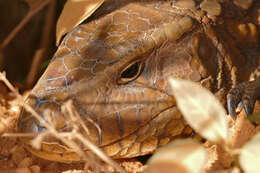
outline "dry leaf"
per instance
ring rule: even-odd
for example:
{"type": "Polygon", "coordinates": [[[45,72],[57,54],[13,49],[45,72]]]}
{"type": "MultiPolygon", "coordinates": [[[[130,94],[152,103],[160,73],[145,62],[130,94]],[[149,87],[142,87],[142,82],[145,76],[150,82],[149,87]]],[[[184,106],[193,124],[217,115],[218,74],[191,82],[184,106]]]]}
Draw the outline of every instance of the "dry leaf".
{"type": "MultiPolygon", "coordinates": [[[[80,170],[70,170],[62,172],[63,173],[84,173],[86,171],[80,170]]],[[[89,172],[91,172],[90,170],[89,172]]]]}
{"type": "Polygon", "coordinates": [[[246,173],[259,173],[260,167],[260,133],[259,133],[255,135],[252,140],[251,140],[243,146],[239,159],[240,164],[243,169],[246,173]]]}
{"type": "Polygon", "coordinates": [[[90,16],[102,5],[105,0],[67,0],[67,1],[59,18],[57,23],[56,38],[56,45],[58,45],[62,36],[69,32],[74,28],[79,25],[79,24],[90,16]]]}
{"type": "Polygon", "coordinates": [[[191,139],[186,139],[184,140],[177,140],[171,143],[170,143],[162,148],[149,159],[148,163],[148,167],[146,171],[147,172],[151,173],[152,172],[157,172],[152,169],[156,169],[159,170],[164,168],[167,167],[167,172],[174,172],[201,173],[201,172],[204,167],[206,160],[207,155],[206,151],[202,145],[191,139]]]}
{"type": "Polygon", "coordinates": [[[175,79],[171,78],[169,79],[170,85],[173,91],[172,93],[175,97],[178,107],[182,113],[186,120],[193,129],[202,136],[207,139],[214,142],[218,142],[227,141],[228,128],[226,116],[226,112],[222,105],[212,93],[198,84],[194,82],[189,81],[180,79],[175,79]]]}

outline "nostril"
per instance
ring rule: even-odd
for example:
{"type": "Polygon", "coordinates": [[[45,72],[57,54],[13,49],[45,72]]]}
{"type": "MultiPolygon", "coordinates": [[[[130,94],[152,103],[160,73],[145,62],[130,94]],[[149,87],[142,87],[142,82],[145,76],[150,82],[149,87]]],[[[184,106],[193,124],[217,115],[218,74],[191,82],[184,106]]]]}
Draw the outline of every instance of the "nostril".
{"type": "Polygon", "coordinates": [[[46,130],[46,128],[42,126],[38,126],[38,132],[45,132],[46,130]]]}
{"type": "Polygon", "coordinates": [[[39,131],[38,125],[36,123],[32,117],[31,119],[30,119],[26,122],[23,123],[23,125],[22,129],[24,133],[38,133],[39,131]]]}
{"type": "MultiPolygon", "coordinates": [[[[39,118],[33,116],[31,112],[27,111],[24,107],[20,115],[18,123],[18,131],[21,133],[27,133],[34,134],[38,134],[42,132],[46,132],[47,130],[45,126],[45,123],[49,125],[57,130],[62,131],[67,127],[67,123],[65,118],[62,112],[61,111],[61,104],[57,102],[54,100],[32,96],[31,96],[26,100],[26,104],[30,105],[34,110],[37,115],[40,119],[37,119],[39,118]]],[[[49,136],[45,133],[43,141],[49,140],[49,136]]]]}
{"type": "Polygon", "coordinates": [[[37,133],[46,131],[46,128],[40,125],[36,119],[30,114],[25,111],[24,110],[20,116],[18,124],[18,128],[19,132],[26,133],[37,133]]]}
{"type": "MultiPolygon", "coordinates": [[[[34,116],[23,107],[23,109],[21,112],[18,122],[18,131],[22,133],[34,133],[45,132],[46,130],[46,129],[42,124],[42,123],[37,120],[34,116]]],[[[33,95],[29,95],[25,102],[29,105],[44,119],[44,117],[42,113],[42,110],[45,110],[47,101],[44,99],[33,95]]]]}

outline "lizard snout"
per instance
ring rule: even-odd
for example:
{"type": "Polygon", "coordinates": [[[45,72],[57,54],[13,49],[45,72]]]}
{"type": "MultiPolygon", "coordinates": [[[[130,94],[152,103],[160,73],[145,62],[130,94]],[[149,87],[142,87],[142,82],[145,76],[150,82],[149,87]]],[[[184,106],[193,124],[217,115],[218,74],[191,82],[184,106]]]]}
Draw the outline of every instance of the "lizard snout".
{"type": "Polygon", "coordinates": [[[46,132],[46,124],[55,128],[56,129],[61,129],[65,127],[66,126],[66,122],[64,117],[61,111],[60,105],[54,100],[50,100],[44,99],[30,95],[27,99],[25,103],[28,106],[24,106],[18,121],[18,131],[22,133],[31,133],[35,134],[39,133],[46,132]],[[32,108],[32,111],[29,111],[25,108],[29,106],[32,108]]]}

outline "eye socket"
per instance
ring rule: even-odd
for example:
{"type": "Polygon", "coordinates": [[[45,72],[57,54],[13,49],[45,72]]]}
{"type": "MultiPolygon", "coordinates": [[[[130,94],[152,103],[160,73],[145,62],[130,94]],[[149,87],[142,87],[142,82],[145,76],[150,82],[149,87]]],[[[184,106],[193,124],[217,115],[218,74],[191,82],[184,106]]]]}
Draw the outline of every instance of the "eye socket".
{"type": "Polygon", "coordinates": [[[139,76],[142,72],[144,67],[144,62],[143,62],[139,60],[140,61],[136,61],[130,64],[125,68],[122,71],[120,75],[120,77],[118,81],[118,84],[126,84],[134,80],[139,77],[139,76]]]}

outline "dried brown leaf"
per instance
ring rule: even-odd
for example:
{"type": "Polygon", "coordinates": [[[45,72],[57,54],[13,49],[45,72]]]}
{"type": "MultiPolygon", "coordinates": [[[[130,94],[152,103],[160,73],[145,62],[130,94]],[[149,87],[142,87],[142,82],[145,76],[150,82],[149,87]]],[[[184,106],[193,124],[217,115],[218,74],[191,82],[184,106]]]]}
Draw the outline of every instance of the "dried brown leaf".
{"type": "Polygon", "coordinates": [[[62,36],[69,32],[74,28],[79,25],[79,24],[90,16],[102,5],[105,0],[67,0],[67,1],[59,18],[57,23],[56,38],[56,45],[58,45],[62,36]]]}
{"type": "Polygon", "coordinates": [[[239,158],[239,161],[241,166],[246,173],[259,173],[260,167],[260,133],[259,133],[255,135],[252,140],[251,140],[243,146],[242,151],[241,149],[241,154],[239,158]]]}
{"type": "Polygon", "coordinates": [[[200,173],[204,167],[205,165],[207,155],[206,151],[202,145],[191,139],[186,139],[184,140],[177,140],[169,144],[162,148],[155,154],[152,157],[148,162],[148,166],[147,172],[149,173],[153,172],[149,167],[152,167],[154,170],[157,166],[157,171],[158,170],[158,166],[162,168],[166,167],[172,171],[168,171],[170,172],[175,172],[196,173],[200,173]],[[157,165],[155,166],[151,166],[153,165],[157,165]]]}
{"type": "Polygon", "coordinates": [[[82,170],[70,170],[62,172],[63,173],[84,173],[86,171],[82,170]]]}
{"type": "Polygon", "coordinates": [[[212,93],[198,84],[194,82],[189,81],[180,79],[176,79],[170,78],[170,84],[173,91],[172,93],[175,97],[178,107],[182,113],[189,125],[193,128],[202,136],[211,141],[217,142],[228,141],[228,128],[226,116],[226,112],[222,105],[212,93]]]}

